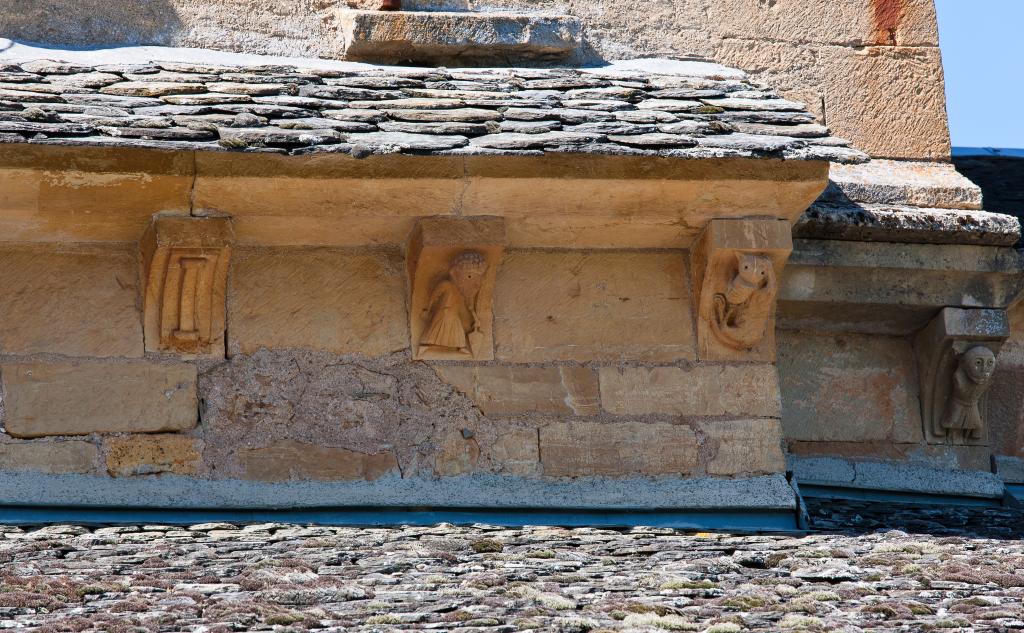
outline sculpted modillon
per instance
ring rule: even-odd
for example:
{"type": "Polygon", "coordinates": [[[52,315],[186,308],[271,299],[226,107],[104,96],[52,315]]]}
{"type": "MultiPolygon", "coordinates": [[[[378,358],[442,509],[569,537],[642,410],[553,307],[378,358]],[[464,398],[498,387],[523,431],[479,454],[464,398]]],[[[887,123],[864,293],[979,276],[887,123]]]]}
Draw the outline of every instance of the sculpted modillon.
{"type": "Polygon", "coordinates": [[[454,258],[447,274],[432,290],[422,316],[427,325],[420,342],[420,354],[431,350],[462,353],[472,357],[480,347],[483,337],[476,309],[476,303],[487,269],[487,262],[483,254],[475,251],[465,251],[454,258]]]}
{"type": "Polygon", "coordinates": [[[741,252],[736,254],[737,268],[724,293],[716,294],[713,299],[714,312],[711,326],[717,337],[730,346],[742,349],[753,347],[763,338],[771,315],[776,288],[776,281],[772,261],[768,256],[741,252]]]}
{"type": "Polygon", "coordinates": [[[952,379],[952,388],[940,424],[939,434],[948,435],[952,432],[961,432],[965,438],[979,439],[982,435],[983,422],[979,404],[991,385],[996,363],[995,355],[987,346],[976,346],[966,351],[960,358],[952,379]]]}

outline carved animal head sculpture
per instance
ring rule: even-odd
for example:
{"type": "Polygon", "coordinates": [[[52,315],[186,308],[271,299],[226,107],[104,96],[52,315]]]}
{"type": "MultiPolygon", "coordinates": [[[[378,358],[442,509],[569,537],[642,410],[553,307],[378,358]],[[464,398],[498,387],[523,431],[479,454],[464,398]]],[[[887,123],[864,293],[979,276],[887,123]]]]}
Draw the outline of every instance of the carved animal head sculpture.
{"type": "Polygon", "coordinates": [[[742,252],[736,253],[737,261],[737,278],[745,285],[757,288],[762,287],[769,282],[769,277],[772,271],[772,261],[767,257],[757,254],[742,252]]]}
{"type": "Polygon", "coordinates": [[[961,357],[959,362],[959,366],[972,382],[981,385],[990,381],[994,373],[996,362],[995,354],[988,347],[982,346],[976,346],[966,351],[961,357]]]}

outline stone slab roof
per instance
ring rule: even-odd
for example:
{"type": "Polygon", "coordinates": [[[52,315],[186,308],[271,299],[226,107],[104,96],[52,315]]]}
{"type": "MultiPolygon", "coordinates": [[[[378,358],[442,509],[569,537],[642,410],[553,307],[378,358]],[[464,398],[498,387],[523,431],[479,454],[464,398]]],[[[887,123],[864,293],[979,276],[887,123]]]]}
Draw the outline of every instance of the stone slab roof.
{"type": "Polygon", "coordinates": [[[770,158],[860,163],[868,158],[818,124],[802,103],[785,100],[739,71],[708,62],[643,60],[582,69],[458,69],[375,66],[370,64],[296,65],[262,64],[229,65],[189,62],[89,63],[42,60],[0,60],[0,142],[280,153],[287,154],[341,153],[356,156],[397,153],[444,155],[539,155],[557,152],[684,158],[770,158]]]}

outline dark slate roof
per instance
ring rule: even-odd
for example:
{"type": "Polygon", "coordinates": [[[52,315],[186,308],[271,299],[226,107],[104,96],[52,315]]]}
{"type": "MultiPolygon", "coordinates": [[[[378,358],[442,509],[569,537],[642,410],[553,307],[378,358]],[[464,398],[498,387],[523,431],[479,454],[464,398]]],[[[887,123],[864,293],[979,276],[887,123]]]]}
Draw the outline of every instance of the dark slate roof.
{"type": "Polygon", "coordinates": [[[390,67],[351,64],[351,69],[300,69],[293,66],[218,66],[184,63],[111,64],[95,66],[42,60],[0,64],[0,143],[145,147],[178,150],[223,150],[303,154],[334,152],[361,156],[394,153],[457,155],[539,155],[556,152],[696,158],[754,157],[857,163],[868,158],[828,132],[801,103],[782,99],[741,72],[706,62],[669,62],[664,66],[625,63],[586,69],[462,69],[390,67]]]}

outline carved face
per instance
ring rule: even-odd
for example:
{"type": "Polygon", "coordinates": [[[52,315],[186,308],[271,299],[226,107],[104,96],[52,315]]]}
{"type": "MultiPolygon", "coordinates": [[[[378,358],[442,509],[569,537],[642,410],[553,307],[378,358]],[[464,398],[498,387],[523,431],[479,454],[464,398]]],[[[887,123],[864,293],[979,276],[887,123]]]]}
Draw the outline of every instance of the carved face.
{"type": "Polygon", "coordinates": [[[487,267],[486,260],[482,254],[475,251],[466,251],[458,256],[452,263],[449,273],[453,282],[464,296],[471,297],[480,290],[487,267]]]}
{"type": "Polygon", "coordinates": [[[762,255],[746,253],[737,253],[738,277],[748,285],[759,287],[763,286],[767,282],[770,269],[772,264],[770,259],[762,255]]]}
{"type": "Polygon", "coordinates": [[[960,366],[971,380],[978,384],[983,384],[991,380],[996,364],[996,359],[994,354],[989,348],[982,346],[977,346],[965,352],[960,361],[960,366]]]}

